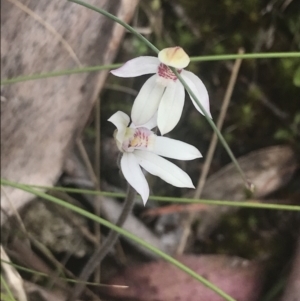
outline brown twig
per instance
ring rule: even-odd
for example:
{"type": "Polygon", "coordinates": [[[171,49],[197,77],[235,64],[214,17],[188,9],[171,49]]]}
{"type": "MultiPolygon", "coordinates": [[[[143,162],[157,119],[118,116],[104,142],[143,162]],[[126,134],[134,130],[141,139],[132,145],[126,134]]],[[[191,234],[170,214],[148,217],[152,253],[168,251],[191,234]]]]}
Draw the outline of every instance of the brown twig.
{"type": "MultiPolygon", "coordinates": [[[[223,101],[219,117],[217,123],[217,129],[221,130],[227,111],[228,107],[232,94],[240,67],[242,59],[237,59],[233,67],[230,78],[223,101]]],[[[194,199],[199,199],[202,193],[206,180],[212,160],[217,143],[218,140],[215,132],[212,137],[205,161],[203,167],[201,175],[199,179],[197,187],[194,195],[194,199]]],[[[184,224],[184,228],[178,247],[176,251],[177,254],[182,254],[186,246],[187,240],[190,234],[191,230],[191,226],[195,218],[196,213],[190,213],[187,218],[184,224]]],[[[238,54],[244,53],[244,49],[240,48],[238,54]]]]}
{"type": "MultiPolygon", "coordinates": [[[[95,144],[95,165],[94,170],[97,181],[96,182],[96,189],[100,191],[100,154],[101,148],[100,150],[101,132],[100,124],[101,120],[100,116],[101,103],[101,99],[100,97],[96,100],[95,109],[95,129],[96,133],[95,144]]],[[[94,224],[95,234],[98,241],[101,245],[101,226],[100,224],[95,222],[94,224]]],[[[95,214],[100,217],[101,212],[101,208],[100,210],[101,205],[101,201],[96,195],[95,200],[95,214]]],[[[101,280],[101,271],[100,273],[101,268],[99,264],[95,272],[94,279],[95,282],[100,282],[101,280]]]]}
{"type": "MultiPolygon", "coordinates": [[[[95,269],[101,262],[111,249],[117,240],[120,235],[116,232],[111,230],[106,239],[104,243],[99,247],[98,247],[85,266],[80,274],[79,278],[82,282],[81,282],[76,284],[71,294],[66,301],[73,301],[77,299],[82,292],[86,284],[81,283],[86,282],[95,269]]],[[[124,204],[123,209],[116,223],[117,226],[121,227],[125,222],[128,216],[131,212],[133,207],[136,193],[134,189],[128,184],[127,195],[124,204]]]]}
{"type": "MultiPolygon", "coordinates": [[[[84,146],[81,139],[77,139],[76,143],[89,175],[94,184],[95,189],[100,190],[99,178],[97,176],[97,172],[99,176],[100,166],[100,157],[97,158],[97,152],[99,149],[99,157],[100,155],[100,103],[96,104],[101,101],[96,100],[95,121],[96,132],[99,127],[99,133],[96,133],[95,150],[95,170],[94,170],[84,146]],[[97,171],[97,166],[99,167],[99,171],[97,171]],[[99,126],[96,125],[99,121],[99,126]],[[99,116],[97,116],[98,114],[99,112],[99,116]]],[[[94,208],[96,215],[100,216],[100,205],[101,199],[98,195],[94,199],[94,208]]],[[[95,221],[94,225],[95,235],[100,244],[100,226],[95,221]]],[[[95,275],[95,282],[100,282],[100,266],[95,275]]]]}
{"type": "Polygon", "coordinates": [[[80,153],[80,154],[87,169],[88,174],[92,181],[93,181],[95,187],[96,185],[97,187],[97,178],[94,171],[91,163],[82,141],[79,137],[76,141],[76,144],[80,153]]]}

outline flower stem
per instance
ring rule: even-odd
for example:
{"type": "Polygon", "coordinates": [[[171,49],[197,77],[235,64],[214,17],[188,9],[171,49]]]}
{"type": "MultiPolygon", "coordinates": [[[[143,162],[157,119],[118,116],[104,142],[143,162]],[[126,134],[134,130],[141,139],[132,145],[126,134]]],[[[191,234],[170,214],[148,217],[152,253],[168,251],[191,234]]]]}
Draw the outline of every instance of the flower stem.
{"type": "Polygon", "coordinates": [[[187,91],[191,96],[197,104],[201,110],[203,112],[206,119],[218,137],[223,146],[227,152],[232,161],[236,167],[242,178],[244,182],[247,189],[251,191],[253,191],[254,188],[252,183],[250,183],[240,166],[226,141],[220,131],[210,117],[199,100],[198,99],[193,92],[185,82],[181,75],[179,74],[175,68],[171,67],[170,67],[179,80],[183,85],[187,91]]]}
{"type": "MultiPolygon", "coordinates": [[[[245,183],[245,185],[249,190],[253,190],[253,185],[250,184],[232,152],[230,148],[226,142],[224,138],[214,123],[210,118],[198,99],[197,98],[188,86],[180,75],[175,68],[171,68],[185,88],[188,91],[204,114],[205,117],[217,135],[231,159],[236,167],[242,178],[245,183]]],[[[95,7],[82,1],[78,0],[68,0],[68,1],[76,3],[86,7],[106,16],[116,22],[123,26],[136,36],[155,52],[158,54],[159,50],[150,42],[133,28],[115,16],[111,14],[100,8],[95,7]]]]}
{"type": "MultiPolygon", "coordinates": [[[[105,257],[114,245],[119,237],[119,233],[115,231],[111,230],[108,235],[106,239],[102,245],[98,246],[96,250],[87,263],[84,267],[79,276],[80,282],[76,283],[70,295],[66,301],[73,301],[78,299],[85,287],[85,283],[97,267],[105,257]]],[[[127,218],[130,214],[133,208],[136,192],[132,187],[128,184],[127,194],[122,211],[116,223],[116,226],[122,227],[127,218]]]]}
{"type": "Polygon", "coordinates": [[[67,0],[70,2],[76,3],[83,6],[95,11],[105,16],[118,23],[128,30],[130,32],[140,39],[143,42],[150,48],[155,52],[158,53],[159,51],[159,49],[157,48],[149,41],[143,36],[139,33],[132,27],[115,16],[100,8],[94,6],[82,1],[78,0],[67,0]]]}

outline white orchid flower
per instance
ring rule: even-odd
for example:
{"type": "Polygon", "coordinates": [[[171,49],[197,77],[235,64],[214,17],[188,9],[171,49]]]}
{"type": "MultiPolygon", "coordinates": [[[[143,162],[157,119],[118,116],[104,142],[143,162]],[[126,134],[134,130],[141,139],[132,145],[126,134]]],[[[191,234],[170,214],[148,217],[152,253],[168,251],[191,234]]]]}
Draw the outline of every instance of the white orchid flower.
{"type": "MultiPolygon", "coordinates": [[[[202,81],[193,73],[183,69],[189,64],[190,58],[181,47],[174,47],[164,49],[158,53],[158,58],[149,56],[142,56],[128,61],[121,67],[110,72],[116,76],[123,77],[134,77],[146,74],[156,73],[148,79],[142,87],[134,102],[131,114],[131,117],[134,124],[139,126],[149,121],[154,114],[158,111],[158,127],[162,135],[171,131],[177,124],[180,119],[182,112],[185,98],[184,87],[168,66],[175,67],[184,80],[201,103],[210,117],[209,100],[208,93],[202,81]]],[[[203,114],[203,113],[194,100],[190,95],[191,100],[198,111],[203,114]]]]}
{"type": "Polygon", "coordinates": [[[165,137],[158,136],[150,130],[156,126],[156,115],[147,123],[138,127],[132,124],[128,127],[130,120],[129,116],[119,110],[107,120],[111,122],[117,127],[114,136],[119,150],[123,153],[120,164],[123,175],[128,182],[141,196],[144,204],[145,204],[149,196],[149,187],[141,168],[143,168],[151,174],[159,177],[173,186],[180,187],[195,188],[189,176],[182,170],[174,164],[159,156],[182,160],[191,160],[202,156],[198,149],[191,145],[180,141],[165,137]]]}

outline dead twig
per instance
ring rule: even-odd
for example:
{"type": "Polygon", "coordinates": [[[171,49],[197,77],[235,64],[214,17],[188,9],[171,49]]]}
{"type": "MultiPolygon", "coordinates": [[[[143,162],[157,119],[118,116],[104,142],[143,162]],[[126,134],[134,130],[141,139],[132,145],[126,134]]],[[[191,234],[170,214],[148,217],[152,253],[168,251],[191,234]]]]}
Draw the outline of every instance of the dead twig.
{"type": "MultiPolygon", "coordinates": [[[[240,67],[242,61],[241,59],[237,59],[234,64],[229,82],[226,91],[223,101],[220,114],[217,123],[217,129],[221,130],[227,111],[228,107],[232,94],[240,67]]],[[[199,199],[203,190],[204,186],[209,170],[212,160],[217,143],[218,139],[216,133],[214,133],[211,140],[210,144],[203,167],[201,175],[199,179],[197,187],[194,195],[194,199],[199,199]]],[[[195,218],[195,213],[190,213],[187,218],[184,224],[184,228],[176,253],[178,255],[183,253],[186,246],[187,241],[191,231],[191,226],[195,218]]],[[[244,49],[240,48],[238,54],[244,53],[244,49]]]]}
{"type": "MultiPolygon", "coordinates": [[[[119,235],[116,231],[111,230],[102,246],[99,246],[89,260],[83,269],[79,277],[81,281],[86,282],[90,275],[94,272],[95,268],[99,265],[104,258],[111,249],[117,240],[119,235]]],[[[117,226],[121,227],[125,222],[127,218],[130,214],[133,208],[134,204],[134,200],[136,195],[136,191],[128,184],[127,196],[124,202],[124,206],[116,224],[117,226]]],[[[75,285],[74,289],[71,294],[67,300],[72,301],[76,300],[85,288],[85,284],[81,282],[75,285]]]]}

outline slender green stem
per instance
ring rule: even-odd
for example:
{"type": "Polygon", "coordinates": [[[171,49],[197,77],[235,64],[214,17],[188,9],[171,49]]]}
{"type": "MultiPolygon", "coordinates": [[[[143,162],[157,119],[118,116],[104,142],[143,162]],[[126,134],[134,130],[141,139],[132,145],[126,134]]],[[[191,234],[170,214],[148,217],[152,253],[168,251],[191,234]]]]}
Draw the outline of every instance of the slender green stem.
{"type": "Polygon", "coordinates": [[[10,300],[12,301],[16,301],[16,300],[13,295],[9,287],[2,274],[2,272],[0,275],[1,283],[6,291],[10,300]]]}
{"type": "Polygon", "coordinates": [[[105,16],[118,23],[128,30],[130,32],[133,34],[143,42],[150,48],[155,52],[158,53],[159,51],[156,47],[143,36],[139,33],[133,28],[129,25],[121,20],[115,16],[102,9],[89,4],[83,1],[77,0],[67,0],[70,2],[76,3],[83,6],[95,11],[105,16]]]}
{"type": "Polygon", "coordinates": [[[110,69],[116,68],[121,66],[123,64],[109,64],[111,65],[95,66],[84,67],[82,68],[70,69],[58,71],[46,73],[36,74],[26,76],[22,76],[16,77],[9,79],[5,79],[1,81],[1,85],[5,85],[10,84],[27,81],[41,79],[61,76],[75,74],[91,72],[93,72],[110,69]]]}
{"type": "MultiPolygon", "coordinates": [[[[27,268],[24,267],[11,262],[6,261],[1,259],[1,262],[7,264],[8,264],[14,267],[18,270],[27,272],[38,276],[45,277],[52,277],[47,274],[39,271],[27,268]]],[[[86,285],[101,287],[103,287],[110,286],[110,285],[93,282],[82,282],[86,285]]],[[[63,281],[71,283],[77,283],[81,282],[80,280],[62,277],[57,277],[62,281],[63,281]]],[[[127,288],[127,286],[123,286],[122,287],[121,285],[116,287],[120,288],[127,288]]]]}
{"type": "Polygon", "coordinates": [[[300,52],[276,52],[274,53],[254,53],[234,54],[215,55],[203,56],[191,57],[190,60],[191,62],[212,61],[222,60],[251,59],[260,59],[281,58],[300,58],[300,52]]]}
{"type": "Polygon", "coordinates": [[[235,201],[223,200],[209,200],[201,199],[197,200],[193,199],[189,199],[181,198],[183,199],[168,197],[158,197],[150,196],[149,199],[157,201],[168,202],[174,202],[192,204],[203,204],[215,206],[222,206],[239,207],[243,208],[262,209],[277,210],[296,211],[300,211],[300,206],[292,205],[286,205],[270,203],[260,203],[253,201],[235,201]]]}
{"type": "Polygon", "coordinates": [[[185,272],[192,277],[228,301],[237,301],[234,299],[219,288],[203,277],[199,275],[195,272],[183,264],[167,254],[129,232],[95,215],[62,200],[37,190],[33,189],[28,186],[16,183],[1,179],[1,184],[19,189],[20,189],[57,204],[84,216],[94,221],[98,222],[107,227],[117,232],[122,235],[127,237],[133,241],[148,249],[162,258],[175,266],[185,272]]]}
{"type": "MultiPolygon", "coordinates": [[[[241,201],[219,200],[198,199],[186,198],[167,197],[159,196],[149,196],[150,200],[165,202],[170,202],[188,204],[203,204],[215,206],[224,206],[239,207],[257,209],[281,210],[292,211],[300,211],[300,206],[294,205],[289,205],[265,203],[260,203],[254,200],[241,201]]],[[[53,187],[33,185],[21,184],[24,186],[29,187],[33,187],[39,189],[53,190],[74,193],[90,194],[94,195],[98,195],[117,198],[123,198],[127,195],[123,193],[108,192],[106,191],[100,191],[87,189],[83,189],[60,187],[53,187]]],[[[1,179],[2,182],[7,180],[1,179]]]]}
{"type": "Polygon", "coordinates": [[[174,67],[170,67],[175,74],[183,85],[187,91],[197,104],[203,113],[206,119],[218,137],[220,141],[223,145],[229,156],[236,167],[242,178],[248,190],[253,190],[252,186],[249,182],[241,168],[235,157],[223,136],[215,124],[209,116],[207,112],[199,100],[190,88],[186,83],[182,77],[177,71],[174,67]]]}
{"type": "MultiPolygon", "coordinates": [[[[115,64],[106,65],[98,66],[90,66],[81,68],[69,69],[53,72],[37,74],[26,76],[20,76],[9,79],[5,79],[1,81],[1,85],[6,85],[21,82],[41,79],[61,76],[75,74],[100,71],[103,70],[111,69],[120,67],[124,63],[119,63],[115,64]]],[[[238,54],[216,55],[205,56],[195,57],[191,57],[191,62],[215,61],[220,60],[233,60],[238,58],[249,59],[279,58],[295,58],[300,57],[300,52],[282,52],[280,53],[262,53],[244,54],[240,55],[238,54]]]]}

